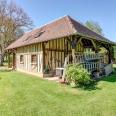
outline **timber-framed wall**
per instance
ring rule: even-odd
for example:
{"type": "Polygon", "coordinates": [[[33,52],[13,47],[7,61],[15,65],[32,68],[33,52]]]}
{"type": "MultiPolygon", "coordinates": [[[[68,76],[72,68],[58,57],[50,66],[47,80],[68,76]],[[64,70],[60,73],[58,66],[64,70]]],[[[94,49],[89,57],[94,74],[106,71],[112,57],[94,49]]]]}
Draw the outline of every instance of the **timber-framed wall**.
{"type": "MultiPolygon", "coordinates": [[[[65,58],[68,54],[72,54],[72,47],[69,43],[67,39],[67,37],[64,38],[61,38],[52,40],[47,42],[44,44],[44,49],[45,53],[44,55],[45,59],[44,61],[45,63],[44,68],[46,64],[47,65],[49,66],[51,70],[55,70],[56,67],[63,67],[65,58]]],[[[83,52],[83,45],[82,47],[80,43],[79,42],[76,46],[76,51],[81,52],[83,52]]],[[[68,38],[72,41],[72,36],[69,36],[68,38]]]]}
{"type": "MultiPolygon", "coordinates": [[[[21,47],[17,48],[16,53],[16,70],[21,70],[25,72],[30,72],[34,73],[41,74],[40,76],[43,76],[44,70],[46,66],[49,66],[50,70],[55,70],[56,67],[63,67],[65,58],[67,55],[72,53],[72,48],[67,39],[67,37],[64,37],[66,38],[62,38],[51,40],[46,42],[38,43],[21,47]],[[33,59],[31,58],[34,58],[35,62],[32,62],[33,59]]],[[[83,48],[81,44],[79,42],[76,47],[76,51],[81,52],[83,52],[83,48]]],[[[68,38],[72,41],[72,36],[69,36],[68,38]]]]}
{"type": "Polygon", "coordinates": [[[16,70],[20,70],[21,72],[21,70],[25,72],[29,72],[36,73],[41,76],[42,76],[43,68],[43,57],[42,44],[40,43],[36,44],[35,44],[22,47],[18,48],[17,47],[16,58],[16,70]]]}
{"type": "MultiPolygon", "coordinates": [[[[56,69],[58,67],[62,67],[64,66],[65,58],[68,54],[72,54],[72,47],[73,49],[71,42],[75,41],[75,51],[83,53],[84,52],[84,48],[90,46],[88,47],[93,47],[95,52],[97,53],[100,46],[107,48],[107,51],[109,47],[108,45],[104,43],[100,43],[99,41],[95,41],[91,39],[90,39],[75,35],[71,36],[70,36],[62,38],[55,39],[48,41],[40,43],[33,44],[17,48],[16,51],[15,59],[13,58],[14,59],[13,62],[16,62],[15,69],[26,72],[31,72],[43,77],[44,73],[44,70],[47,65],[52,71],[56,69]]],[[[110,57],[109,60],[111,59],[110,57]]]]}

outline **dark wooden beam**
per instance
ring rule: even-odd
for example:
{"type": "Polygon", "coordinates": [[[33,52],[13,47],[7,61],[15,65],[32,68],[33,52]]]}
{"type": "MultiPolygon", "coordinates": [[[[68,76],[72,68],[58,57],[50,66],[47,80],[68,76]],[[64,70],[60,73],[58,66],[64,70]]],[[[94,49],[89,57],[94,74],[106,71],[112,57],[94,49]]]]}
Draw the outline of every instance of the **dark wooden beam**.
{"type": "Polygon", "coordinates": [[[12,56],[13,54],[12,61],[12,66],[14,70],[15,68],[15,54],[13,50],[12,56]]]}
{"type": "Polygon", "coordinates": [[[80,43],[82,47],[83,45],[82,40],[81,42],[82,37],[78,37],[72,36],[72,41],[68,39],[70,38],[67,38],[67,39],[69,43],[72,47],[72,49],[75,49],[77,44],[79,44],[80,43]]]}
{"type": "Polygon", "coordinates": [[[107,62],[111,63],[112,57],[112,45],[108,44],[100,44],[108,51],[108,55],[109,61],[107,62]]]}
{"type": "MultiPolygon", "coordinates": [[[[44,49],[50,51],[54,51],[59,52],[57,51],[61,52],[65,52],[65,50],[63,50],[53,49],[46,48],[44,49]]],[[[71,50],[68,50],[68,52],[71,52],[71,50]]],[[[66,45],[66,47],[67,47],[67,46],[66,45]]]]}
{"type": "Polygon", "coordinates": [[[10,50],[8,50],[8,68],[10,68],[10,50]]]}
{"type": "Polygon", "coordinates": [[[80,43],[81,47],[82,46],[84,45],[82,41],[82,37],[76,37],[76,45],[80,43]]]}
{"type": "Polygon", "coordinates": [[[85,48],[92,48],[92,46],[85,46],[87,45],[83,46],[85,48]]]}
{"type": "Polygon", "coordinates": [[[43,55],[42,54],[43,58],[43,72],[45,68],[45,45],[43,41],[42,45],[43,55]]]}
{"type": "Polygon", "coordinates": [[[109,53],[109,63],[111,63],[112,57],[112,47],[113,46],[109,45],[108,46],[109,51],[108,49],[109,53]]]}
{"type": "Polygon", "coordinates": [[[100,44],[107,50],[109,50],[108,47],[108,45],[104,44],[100,44]]]}
{"type": "Polygon", "coordinates": [[[95,50],[95,53],[98,53],[100,48],[101,43],[97,41],[91,40],[92,43],[95,50]]]}

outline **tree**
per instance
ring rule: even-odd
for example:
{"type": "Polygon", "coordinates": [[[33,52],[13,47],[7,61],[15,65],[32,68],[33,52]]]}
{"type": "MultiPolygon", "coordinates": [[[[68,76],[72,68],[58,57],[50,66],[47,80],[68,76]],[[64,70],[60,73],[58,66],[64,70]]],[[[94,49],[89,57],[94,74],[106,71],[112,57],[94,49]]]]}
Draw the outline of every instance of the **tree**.
{"type": "Polygon", "coordinates": [[[97,33],[103,36],[104,36],[103,31],[104,30],[100,27],[99,23],[91,20],[89,22],[88,20],[85,24],[85,26],[97,33]]]}
{"type": "Polygon", "coordinates": [[[33,22],[27,14],[23,9],[22,7],[18,5],[14,2],[13,1],[9,2],[6,0],[0,0],[0,44],[2,48],[2,53],[4,53],[4,48],[6,47],[13,41],[17,38],[21,36],[22,36],[23,32],[22,28],[25,27],[29,29],[30,27],[30,30],[33,26],[33,22]]]}
{"type": "Polygon", "coordinates": [[[16,29],[15,32],[15,38],[17,39],[21,37],[24,33],[23,29],[21,29],[20,27],[16,29]]]}
{"type": "MultiPolygon", "coordinates": [[[[81,22],[80,23],[88,28],[101,35],[104,36],[103,30],[100,26],[98,22],[90,20],[91,21],[86,21],[86,23],[85,24],[81,22]]],[[[90,52],[91,50],[91,48],[86,48],[85,52],[90,52]]],[[[102,51],[105,51],[103,50],[105,49],[101,48],[102,51]]]]}
{"type": "MultiPolygon", "coordinates": [[[[113,63],[115,63],[116,65],[116,46],[113,46],[113,52],[112,50],[113,54],[112,52],[113,56],[113,63]]],[[[116,42],[115,43],[116,45],[116,42]]]]}

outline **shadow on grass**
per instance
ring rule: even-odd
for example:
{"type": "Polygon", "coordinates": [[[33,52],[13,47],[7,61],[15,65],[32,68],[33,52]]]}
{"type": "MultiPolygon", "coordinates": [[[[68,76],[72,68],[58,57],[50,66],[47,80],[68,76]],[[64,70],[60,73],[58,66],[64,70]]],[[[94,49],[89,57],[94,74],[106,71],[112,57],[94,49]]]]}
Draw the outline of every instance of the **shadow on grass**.
{"type": "Polygon", "coordinates": [[[11,69],[0,69],[0,72],[10,72],[14,70],[11,69]]]}
{"type": "Polygon", "coordinates": [[[92,80],[90,83],[91,84],[85,85],[81,85],[73,87],[74,88],[78,88],[84,90],[90,91],[95,90],[101,90],[102,88],[97,87],[98,83],[101,81],[105,81],[113,83],[115,83],[116,81],[116,67],[114,67],[114,70],[115,72],[110,74],[110,75],[97,79],[92,80]]]}
{"type": "Polygon", "coordinates": [[[115,73],[116,71],[116,67],[114,67],[115,73]]]}
{"type": "Polygon", "coordinates": [[[91,80],[90,84],[86,85],[81,85],[73,87],[74,88],[78,88],[84,90],[90,91],[95,90],[101,90],[101,88],[97,87],[99,80],[100,79],[93,79],[95,80],[91,80]]]}
{"type": "Polygon", "coordinates": [[[111,75],[105,76],[105,77],[100,79],[100,81],[105,81],[115,83],[116,81],[116,72],[114,73],[109,74],[111,75]]]}
{"type": "Polygon", "coordinates": [[[101,81],[105,81],[109,82],[114,83],[116,82],[116,73],[112,73],[108,76],[106,76],[104,77],[99,79],[95,79],[90,82],[90,84],[86,85],[81,85],[73,87],[74,88],[78,88],[84,90],[92,91],[93,90],[101,90],[102,88],[97,87],[98,83],[101,81]]]}

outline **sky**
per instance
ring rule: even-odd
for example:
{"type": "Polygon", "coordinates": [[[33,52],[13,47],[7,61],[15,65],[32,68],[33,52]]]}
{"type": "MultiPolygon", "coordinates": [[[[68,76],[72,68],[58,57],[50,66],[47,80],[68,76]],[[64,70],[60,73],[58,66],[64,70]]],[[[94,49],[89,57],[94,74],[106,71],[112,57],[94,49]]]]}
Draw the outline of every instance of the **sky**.
{"type": "Polygon", "coordinates": [[[65,15],[68,15],[79,22],[86,23],[84,22],[92,20],[98,22],[100,26],[103,30],[105,37],[115,42],[116,42],[116,0],[12,0],[14,1],[19,5],[20,5],[33,21],[35,26],[34,28],[36,28],[52,21],[65,15]]]}

